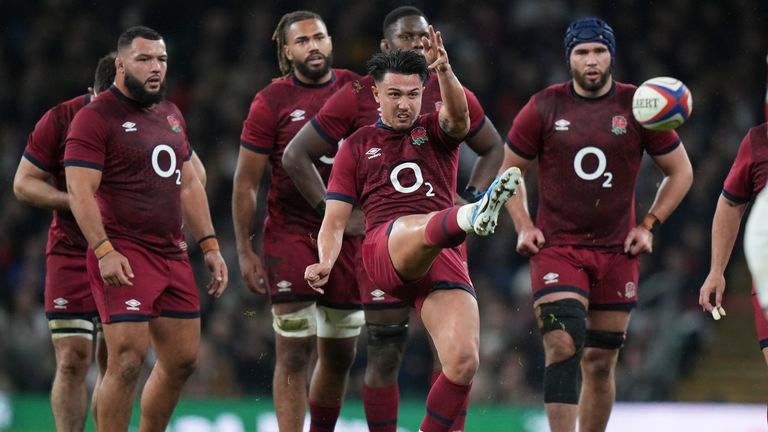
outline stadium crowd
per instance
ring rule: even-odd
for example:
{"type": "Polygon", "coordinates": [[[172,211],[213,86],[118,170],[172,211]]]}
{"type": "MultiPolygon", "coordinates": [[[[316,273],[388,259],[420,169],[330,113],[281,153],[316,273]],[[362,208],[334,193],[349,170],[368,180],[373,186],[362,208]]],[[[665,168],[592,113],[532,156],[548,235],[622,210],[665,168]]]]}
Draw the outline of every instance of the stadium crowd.
{"type": "MultiPolygon", "coordinates": [[[[270,37],[279,17],[289,10],[310,9],[324,16],[334,43],[334,65],[362,72],[364,63],[378,48],[382,16],[401,2],[287,1],[162,2],[149,0],[117,4],[68,0],[12,1],[4,3],[0,25],[0,313],[0,391],[47,393],[54,370],[54,359],[42,304],[46,237],[50,214],[18,202],[13,196],[11,181],[29,132],[47,108],[87,90],[96,59],[113,49],[117,35],[130,25],[145,24],[166,35],[169,54],[169,98],[184,112],[192,145],[208,169],[207,189],[213,219],[231,275],[231,288],[217,301],[201,295],[203,335],[198,369],[184,390],[187,397],[270,395],[274,344],[268,298],[249,293],[239,277],[231,216],[232,179],[238,153],[239,135],[252,96],[279,74],[270,37]]],[[[701,0],[693,8],[690,1],[638,2],[539,0],[465,2],[461,0],[411,2],[429,15],[436,28],[443,31],[457,76],[475,93],[503,137],[519,109],[537,89],[570,78],[563,57],[562,34],[568,22],[578,16],[597,15],[612,23],[618,43],[614,75],[619,81],[637,84],[654,76],[674,76],[687,84],[695,98],[693,118],[679,130],[694,167],[694,186],[677,211],[661,229],[652,255],[642,258],[640,308],[635,312],[617,375],[619,400],[663,400],[671,397],[683,370],[690,368],[698,350],[705,346],[710,323],[697,304],[698,290],[709,269],[709,227],[716,199],[742,136],[762,119],[768,10],[766,2],[701,0]]],[[[531,301],[526,259],[513,250],[517,238],[506,214],[495,236],[469,240],[469,267],[477,289],[481,320],[481,364],[472,393],[477,401],[537,404],[541,401],[542,357],[531,301]]],[[[405,394],[424,397],[432,362],[423,328],[413,318],[399,385],[405,394]]],[[[644,164],[637,193],[639,215],[649,206],[661,175],[649,164],[644,164]]],[[[360,397],[365,349],[360,349],[349,387],[349,397],[360,397]]],[[[741,263],[741,248],[735,248],[736,263],[741,263]]],[[[197,269],[202,284],[205,269],[197,269]]],[[[464,172],[472,165],[463,161],[464,172]]]]}

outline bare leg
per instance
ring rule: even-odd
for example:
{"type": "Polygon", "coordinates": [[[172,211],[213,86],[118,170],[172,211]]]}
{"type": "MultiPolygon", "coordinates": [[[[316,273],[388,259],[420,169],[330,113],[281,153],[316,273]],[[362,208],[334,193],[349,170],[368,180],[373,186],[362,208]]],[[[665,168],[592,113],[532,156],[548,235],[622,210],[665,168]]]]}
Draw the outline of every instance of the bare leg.
{"type": "Polygon", "coordinates": [[[200,318],[184,319],[164,317],[159,317],[152,320],[150,324],[151,337],[157,360],[141,395],[141,414],[139,432],[161,432],[165,431],[185,383],[195,369],[200,342],[200,318]]]}
{"type": "MultiPolygon", "coordinates": [[[[584,352],[581,363],[583,381],[579,409],[579,426],[581,432],[605,431],[615,399],[615,371],[619,350],[593,348],[587,347],[584,352]]],[[[589,311],[587,329],[616,332],[625,332],[628,326],[630,314],[624,311],[589,311]]]]}
{"type": "MultiPolygon", "coordinates": [[[[307,378],[313,358],[317,342],[315,336],[305,337],[287,337],[280,334],[275,334],[276,361],[273,382],[273,397],[280,431],[291,432],[302,432],[307,406],[307,378]]],[[[286,303],[273,305],[274,314],[282,315],[298,311],[312,305],[306,301],[301,303],[286,303]]]]}
{"type": "Polygon", "coordinates": [[[95,339],[95,354],[97,370],[97,378],[93,390],[91,401],[91,408],[94,424],[98,431],[98,419],[97,396],[100,385],[103,380],[106,371],[108,359],[107,352],[106,343],[103,336],[103,331],[100,330],[96,332],[95,339]]]}
{"type": "Polygon", "coordinates": [[[343,339],[327,338],[318,338],[318,357],[310,387],[310,398],[321,405],[330,406],[341,404],[346,390],[349,374],[356,352],[357,336],[343,339]]]}
{"type": "Polygon", "coordinates": [[[105,431],[124,431],[128,429],[135,390],[149,344],[149,324],[145,322],[121,322],[104,325],[104,333],[109,355],[106,372],[98,390],[98,409],[99,429],[105,431]]]}
{"type": "Polygon", "coordinates": [[[432,291],[427,297],[421,311],[422,320],[434,343],[444,369],[431,388],[427,400],[427,412],[422,422],[421,430],[428,432],[437,431],[449,431],[468,401],[472,381],[479,366],[479,315],[476,300],[468,292],[458,289],[432,291]]]}
{"type": "Polygon", "coordinates": [[[87,401],[87,390],[85,380],[91,361],[92,341],[86,338],[77,336],[66,337],[53,339],[54,350],[56,357],[56,371],[51,392],[51,404],[57,431],[83,431],[88,410],[87,401]]]}

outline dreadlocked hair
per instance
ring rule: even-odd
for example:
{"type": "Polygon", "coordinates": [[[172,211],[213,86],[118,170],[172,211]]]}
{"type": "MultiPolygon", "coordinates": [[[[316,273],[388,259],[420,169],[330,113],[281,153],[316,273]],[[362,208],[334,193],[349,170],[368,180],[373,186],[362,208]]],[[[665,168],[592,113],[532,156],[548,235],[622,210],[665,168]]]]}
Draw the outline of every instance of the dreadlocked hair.
{"type": "Polygon", "coordinates": [[[284,52],[283,47],[287,44],[286,37],[286,29],[292,25],[293,23],[309,19],[315,19],[323,22],[322,18],[316,13],[304,10],[299,10],[283,15],[277,25],[272,36],[272,40],[276,42],[278,62],[281,73],[285,75],[289,74],[293,68],[292,62],[287,57],[284,52]]]}

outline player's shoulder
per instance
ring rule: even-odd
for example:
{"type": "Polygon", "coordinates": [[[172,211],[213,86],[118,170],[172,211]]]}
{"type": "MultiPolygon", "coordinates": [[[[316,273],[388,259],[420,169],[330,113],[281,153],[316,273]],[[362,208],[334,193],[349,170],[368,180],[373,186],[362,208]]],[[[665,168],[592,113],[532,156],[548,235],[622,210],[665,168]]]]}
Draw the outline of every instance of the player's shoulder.
{"type": "Polygon", "coordinates": [[[542,100],[546,100],[565,97],[569,97],[571,90],[571,82],[569,81],[553,84],[546,87],[533,95],[531,99],[542,100]]]}
{"type": "Polygon", "coordinates": [[[761,124],[750,128],[747,134],[752,146],[768,146],[768,121],[761,124]]]}
{"type": "Polygon", "coordinates": [[[257,98],[259,96],[269,99],[283,95],[288,90],[296,87],[290,74],[272,79],[267,85],[256,93],[257,98]]]}
{"type": "Polygon", "coordinates": [[[48,115],[55,119],[55,120],[67,123],[72,120],[76,113],[79,111],[90,102],[90,94],[85,94],[67,100],[60,103],[48,110],[48,115]]]}
{"type": "Polygon", "coordinates": [[[372,136],[378,135],[381,131],[379,127],[375,124],[367,125],[359,128],[349,135],[345,141],[345,143],[359,143],[364,142],[370,140],[372,136]]]}
{"type": "Polygon", "coordinates": [[[363,97],[371,95],[370,88],[375,85],[373,77],[369,75],[359,76],[351,80],[344,85],[341,91],[352,95],[355,97],[363,97]]]}
{"type": "Polygon", "coordinates": [[[355,72],[348,69],[338,68],[333,68],[334,79],[337,81],[338,85],[345,85],[361,78],[361,76],[355,72]]]}

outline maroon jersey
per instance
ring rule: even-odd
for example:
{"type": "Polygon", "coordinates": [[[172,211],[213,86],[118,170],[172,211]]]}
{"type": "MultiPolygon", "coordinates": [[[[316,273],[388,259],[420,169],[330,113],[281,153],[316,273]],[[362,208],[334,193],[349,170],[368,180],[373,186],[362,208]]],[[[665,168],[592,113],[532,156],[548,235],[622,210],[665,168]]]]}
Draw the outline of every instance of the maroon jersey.
{"type": "Polygon", "coordinates": [[[334,199],[360,205],[365,215],[367,232],[394,218],[410,214],[423,214],[444,209],[454,205],[455,188],[460,140],[450,137],[441,130],[438,123],[438,112],[420,116],[409,130],[397,131],[380,122],[359,129],[346,140],[337,153],[327,190],[327,199],[334,199]]]}
{"type": "MultiPolygon", "coordinates": [[[[77,112],[90,102],[90,93],[66,101],[50,109],[38,122],[28,139],[23,155],[26,159],[39,168],[51,174],[54,186],[61,191],[67,191],[63,162],[66,136],[71,122],[77,112]]],[[[52,222],[49,229],[46,253],[63,255],[84,257],[88,245],[70,211],[54,210],[52,222]]]]}
{"type": "Polygon", "coordinates": [[[628,232],[635,224],[635,190],[638,173],[644,151],[654,156],[668,153],[681,144],[676,131],[656,132],[643,128],[633,117],[631,107],[635,86],[615,82],[607,94],[598,98],[583,98],[576,94],[570,82],[551,86],[533,96],[515,119],[507,138],[507,144],[518,155],[527,159],[539,158],[539,169],[537,225],[544,233],[548,246],[565,245],[593,248],[621,248],[628,232]]]}
{"type": "Polygon", "coordinates": [[[738,203],[746,203],[756,196],[764,187],[768,178],[768,132],[768,122],[750,129],[740,145],[738,152],[724,185],[722,193],[729,200],[738,203]]]}
{"type": "MultiPolygon", "coordinates": [[[[303,83],[291,75],[274,81],[257,93],[253,100],[241,134],[241,147],[257,153],[268,154],[271,167],[271,181],[267,198],[268,213],[265,222],[265,229],[289,233],[318,232],[322,220],[321,216],[307,203],[283,168],[281,159],[286,146],[300,129],[320,108],[329,97],[346,83],[359,78],[356,73],[343,69],[333,69],[332,78],[329,82],[317,85],[303,83]]],[[[316,165],[321,176],[326,182],[330,173],[332,160],[328,159],[316,165]]]]}
{"type": "MultiPolygon", "coordinates": [[[[374,124],[379,119],[379,105],[373,97],[372,88],[376,84],[371,76],[366,76],[360,79],[348,84],[330,98],[312,120],[312,124],[321,136],[334,145],[361,127],[374,124]]],[[[422,99],[421,115],[438,111],[442,102],[438,79],[436,73],[431,73],[425,87],[422,99]]],[[[464,87],[469,109],[470,121],[470,136],[480,130],[485,120],[485,115],[482,107],[474,94],[464,87]]]]}
{"type": "Polygon", "coordinates": [[[111,238],[121,238],[129,240],[169,258],[179,259],[185,256],[186,245],[181,231],[182,215],[180,200],[182,163],[192,157],[182,114],[173,103],[166,101],[146,107],[128,98],[113,87],[87,106],[80,110],[72,122],[66,141],[64,165],[96,169],[102,171],[102,180],[96,195],[107,235],[111,238]]]}

